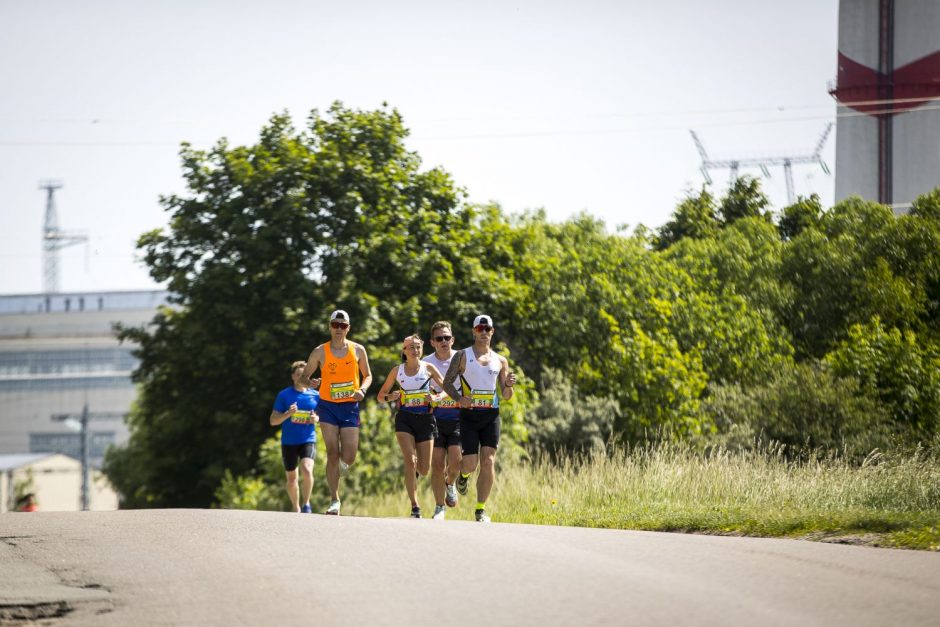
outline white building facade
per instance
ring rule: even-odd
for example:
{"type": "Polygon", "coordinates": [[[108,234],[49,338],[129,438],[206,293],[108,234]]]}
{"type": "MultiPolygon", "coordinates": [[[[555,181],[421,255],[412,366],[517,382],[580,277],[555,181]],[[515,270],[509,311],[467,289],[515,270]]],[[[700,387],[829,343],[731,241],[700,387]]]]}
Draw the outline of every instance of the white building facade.
{"type": "Polygon", "coordinates": [[[128,440],[128,431],[122,417],[128,413],[137,394],[130,375],[137,365],[133,345],[119,343],[113,328],[115,322],[136,326],[149,325],[160,306],[167,304],[167,291],[123,291],[112,292],[0,295],[0,454],[61,453],[77,459],[81,458],[81,437],[75,428],[83,413],[88,416],[89,456],[92,466],[99,467],[106,449],[111,444],[120,445],[128,440]]]}

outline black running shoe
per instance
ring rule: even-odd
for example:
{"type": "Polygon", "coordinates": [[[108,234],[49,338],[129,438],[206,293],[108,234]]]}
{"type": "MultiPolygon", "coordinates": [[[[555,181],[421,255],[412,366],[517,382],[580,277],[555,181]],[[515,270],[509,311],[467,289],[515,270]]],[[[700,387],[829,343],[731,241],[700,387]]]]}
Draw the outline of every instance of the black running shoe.
{"type": "Polygon", "coordinates": [[[421,518],[421,511],[420,507],[416,506],[414,506],[411,511],[411,515],[409,515],[413,518],[421,518]]]}
{"type": "Polygon", "coordinates": [[[461,473],[458,477],[456,481],[456,488],[459,494],[466,495],[468,490],[469,477],[464,477],[461,473]]]}

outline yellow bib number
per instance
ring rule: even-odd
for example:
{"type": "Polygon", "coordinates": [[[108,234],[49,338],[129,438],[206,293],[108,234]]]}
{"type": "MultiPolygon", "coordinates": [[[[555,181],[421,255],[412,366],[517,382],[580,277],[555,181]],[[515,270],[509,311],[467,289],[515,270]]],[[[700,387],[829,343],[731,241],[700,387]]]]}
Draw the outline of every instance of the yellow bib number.
{"type": "Polygon", "coordinates": [[[330,396],[332,401],[344,400],[352,398],[355,394],[356,390],[353,382],[338,383],[331,383],[330,396]]]}
{"type": "Polygon", "coordinates": [[[427,405],[426,404],[427,391],[402,391],[401,396],[401,406],[406,408],[409,407],[418,407],[427,405]]]}
{"type": "Polygon", "coordinates": [[[495,390],[475,390],[477,389],[471,391],[471,408],[492,408],[493,406],[495,395],[495,390]]]}
{"type": "Polygon", "coordinates": [[[291,422],[298,424],[307,424],[311,422],[311,415],[310,411],[299,411],[293,413],[291,417],[291,422]]]}

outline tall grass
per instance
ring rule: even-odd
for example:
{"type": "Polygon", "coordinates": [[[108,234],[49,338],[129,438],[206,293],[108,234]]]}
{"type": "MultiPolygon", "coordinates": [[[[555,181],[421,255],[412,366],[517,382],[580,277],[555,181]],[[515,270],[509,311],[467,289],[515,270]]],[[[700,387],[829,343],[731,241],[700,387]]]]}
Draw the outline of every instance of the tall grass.
{"type": "MultiPolygon", "coordinates": [[[[496,487],[486,507],[494,521],[611,528],[777,536],[846,537],[882,545],[940,550],[940,456],[921,450],[901,455],[872,454],[861,464],[851,464],[835,456],[818,456],[796,462],[787,460],[780,447],[766,446],[757,451],[733,453],[722,449],[704,452],[672,445],[657,445],[588,458],[542,459],[498,468],[496,487]]],[[[410,509],[403,487],[400,493],[356,501],[348,512],[374,516],[404,516],[410,509]]],[[[469,493],[457,509],[448,511],[448,518],[471,519],[475,501],[473,481],[469,493]]],[[[433,498],[426,485],[420,498],[428,516],[433,508],[433,498]]]]}

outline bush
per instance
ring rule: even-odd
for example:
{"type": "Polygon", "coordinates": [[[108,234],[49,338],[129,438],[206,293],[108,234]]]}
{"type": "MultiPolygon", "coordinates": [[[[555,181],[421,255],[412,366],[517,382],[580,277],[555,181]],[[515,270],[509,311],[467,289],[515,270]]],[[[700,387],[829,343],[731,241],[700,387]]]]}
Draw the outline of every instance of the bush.
{"type": "Polygon", "coordinates": [[[788,457],[802,457],[819,450],[838,451],[853,459],[861,459],[874,449],[891,446],[893,438],[888,409],[869,388],[861,387],[857,378],[840,377],[818,362],[783,365],[766,384],[745,388],[735,385],[721,385],[710,387],[710,393],[703,403],[703,411],[708,413],[718,427],[718,433],[710,442],[738,449],[752,448],[758,440],[778,442],[785,445],[788,457]]]}
{"type": "Polygon", "coordinates": [[[548,368],[543,372],[541,402],[531,413],[529,428],[529,441],[535,451],[557,457],[574,453],[604,453],[612,435],[619,411],[619,406],[615,398],[583,397],[579,396],[573,384],[561,371],[548,368]]]}

